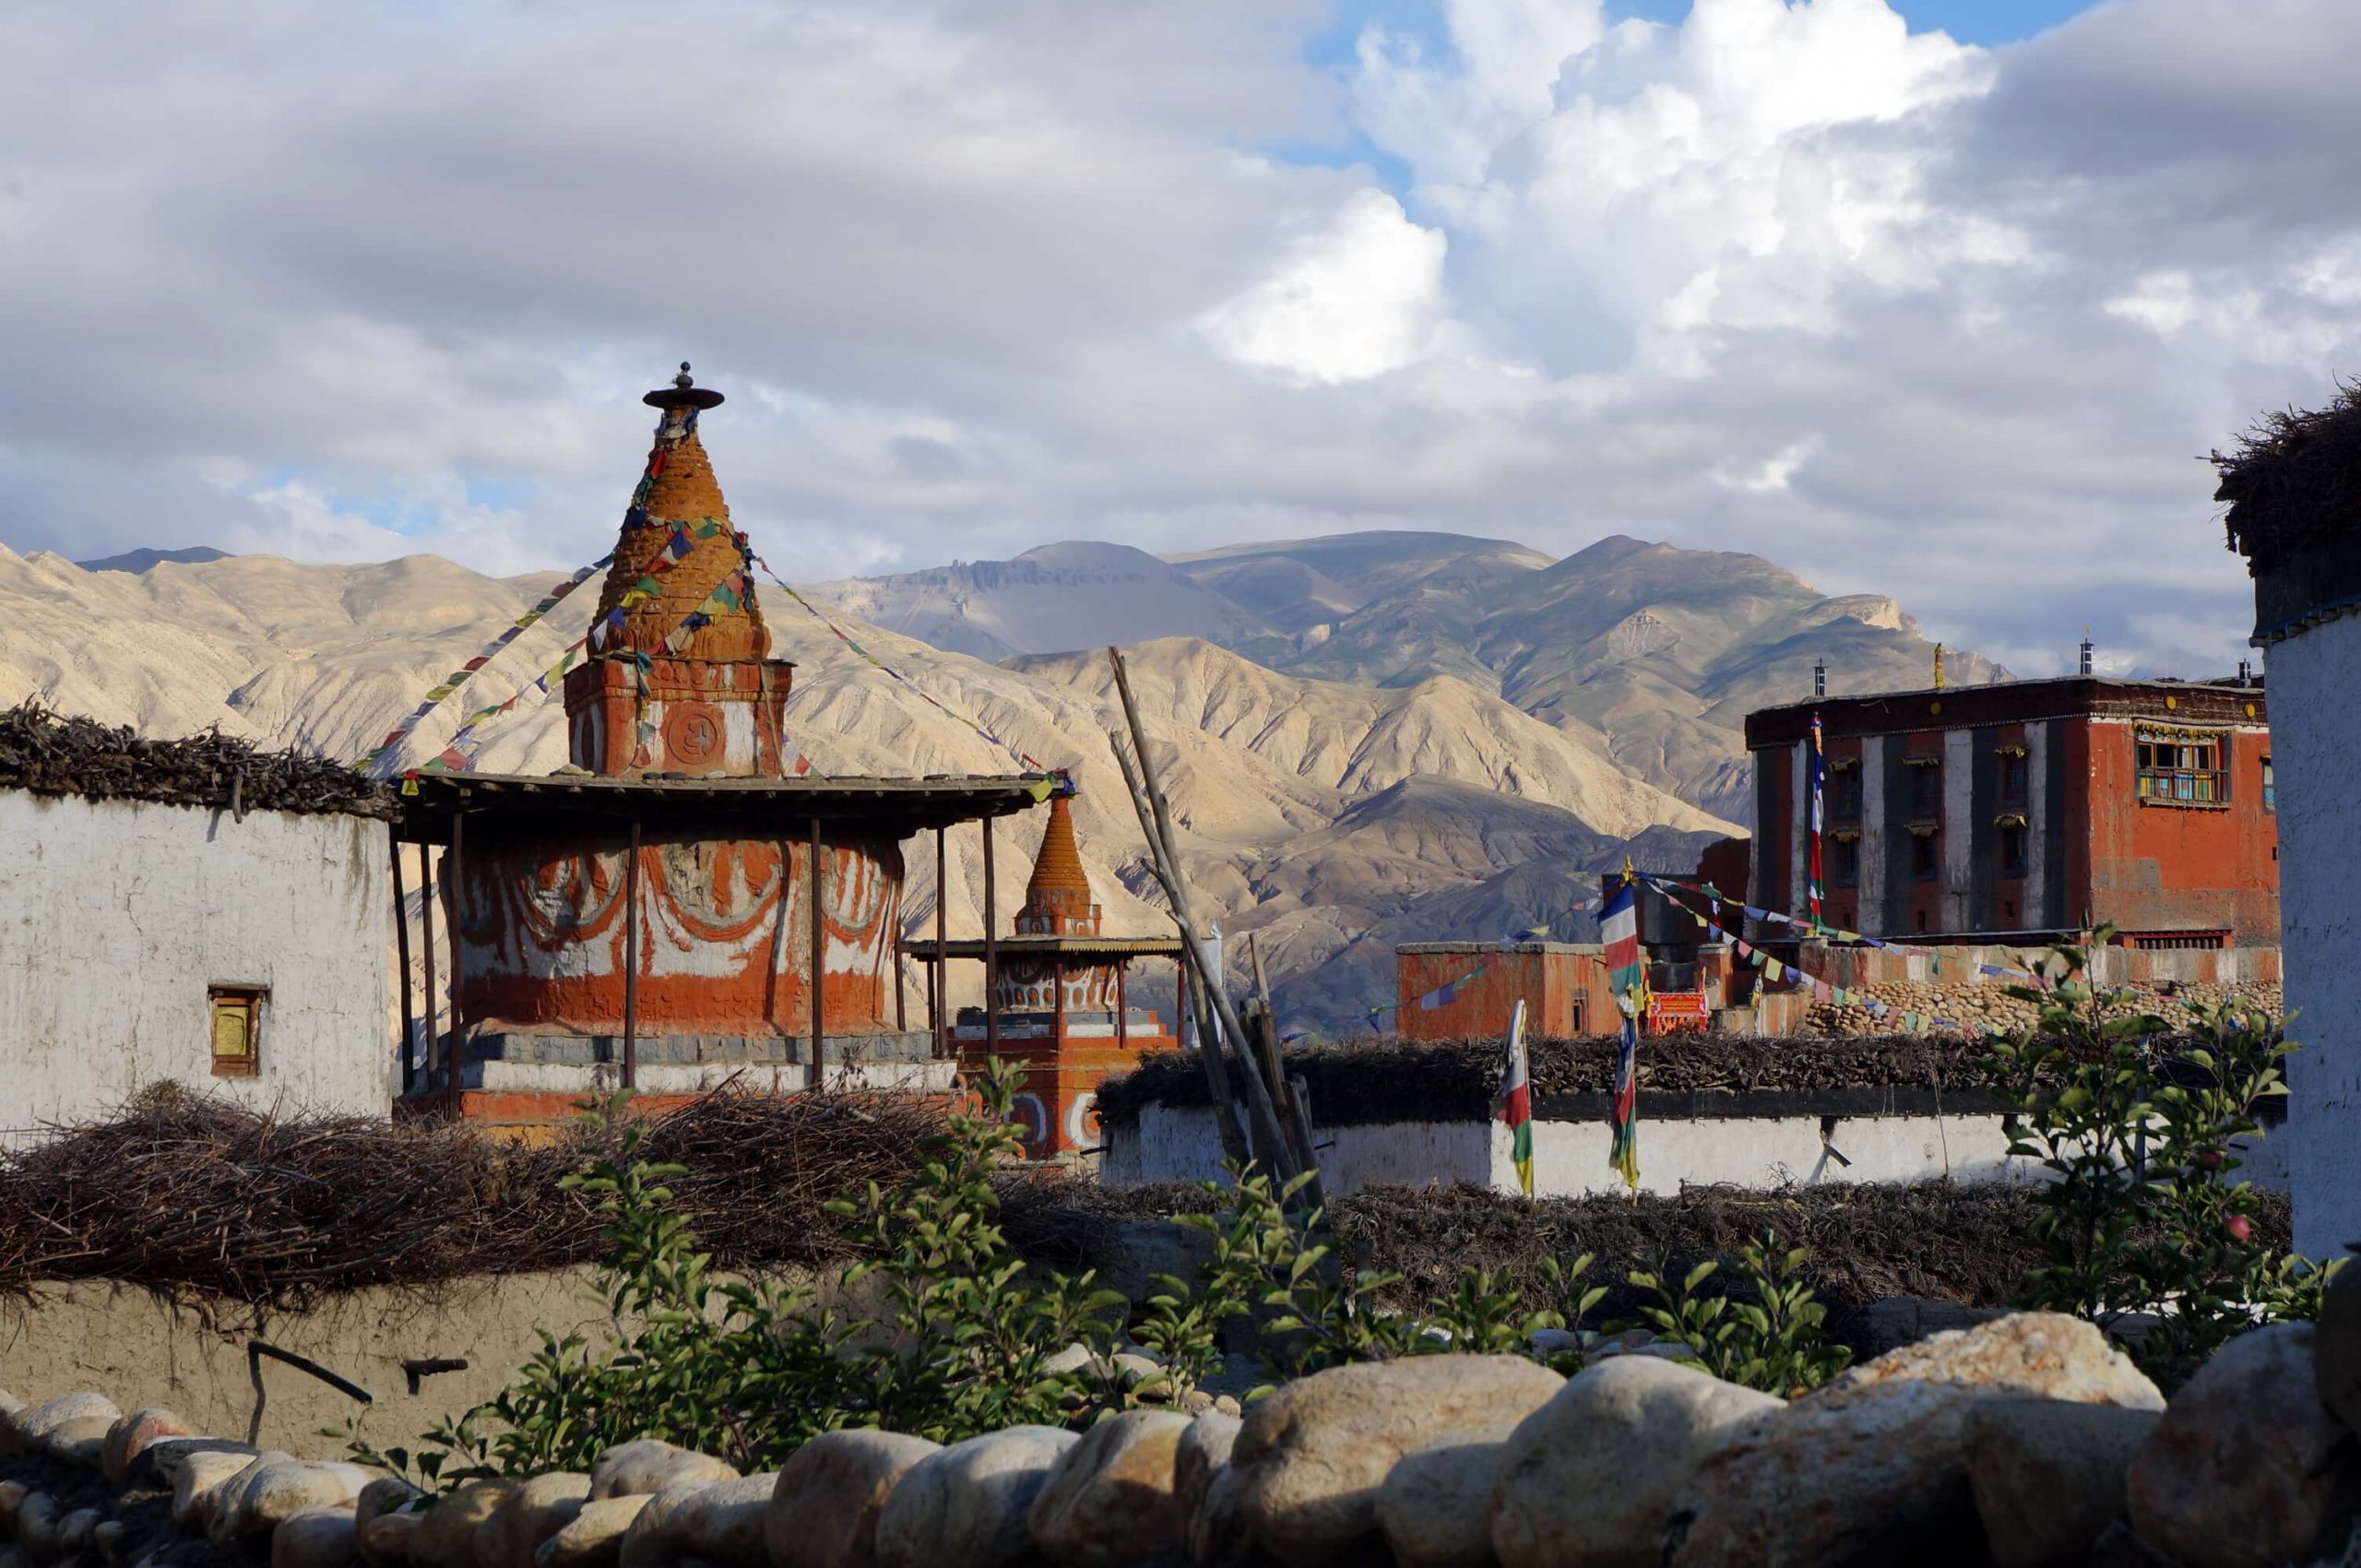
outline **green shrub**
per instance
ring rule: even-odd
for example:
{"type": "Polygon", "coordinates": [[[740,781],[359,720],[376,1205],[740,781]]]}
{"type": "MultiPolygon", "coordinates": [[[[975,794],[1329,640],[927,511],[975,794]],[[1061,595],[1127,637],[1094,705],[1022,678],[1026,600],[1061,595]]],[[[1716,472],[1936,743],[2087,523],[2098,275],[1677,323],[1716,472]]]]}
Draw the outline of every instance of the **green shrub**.
{"type": "MultiPolygon", "coordinates": [[[[417,1448],[374,1448],[351,1427],[343,1433],[354,1456],[442,1491],[473,1477],[586,1469],[606,1446],[648,1436],[724,1457],[749,1473],[775,1467],[809,1438],[835,1428],[880,1427],[947,1443],[1018,1423],[1082,1426],[1143,1399],[1176,1400],[1221,1364],[1224,1332],[1237,1319],[1254,1329],[1268,1376],[1287,1379],[1344,1363],[1449,1350],[1526,1354],[1579,1371],[1579,1352],[1544,1358],[1531,1344],[1538,1329],[1576,1327],[1607,1290],[1580,1284],[1593,1259],[1543,1263],[1548,1284],[1573,1310],[1525,1312],[1520,1292],[1473,1268],[1419,1311],[1388,1311],[1375,1302],[1396,1277],[1347,1266],[1323,1238],[1321,1211],[1288,1212],[1302,1182],[1281,1192],[1252,1168],[1231,1168],[1220,1211],[1178,1217],[1212,1243],[1192,1281],[1159,1275],[1132,1329],[1137,1342],[1164,1359],[1162,1373],[1126,1388],[1110,1369],[1125,1302],[1086,1275],[1033,1279],[996,1223],[991,1171],[1021,1151],[1008,1115],[1020,1069],[995,1061],[975,1080],[977,1105],[952,1112],[912,1181],[828,1204],[864,1259],[838,1275],[845,1289],[872,1279],[884,1307],[877,1318],[848,1319],[819,1309],[812,1290],[759,1281],[717,1281],[665,1182],[681,1170],[640,1158],[645,1132],[613,1103],[586,1110],[614,1149],[566,1182],[599,1198],[610,1250],[599,1280],[611,1328],[603,1342],[550,1336],[501,1396],[429,1431],[417,1448]],[[1079,1370],[1050,1371],[1051,1358],[1075,1343],[1092,1353],[1079,1370]]],[[[1782,1392],[1813,1385],[1843,1362],[1820,1338],[1821,1311],[1792,1277],[1802,1253],[1777,1261],[1750,1246],[1744,1263],[1756,1300],[1739,1304],[1694,1295],[1710,1265],[1665,1299],[1668,1328],[1724,1375],[1782,1392]]]]}
{"type": "Polygon", "coordinates": [[[1997,1044],[1987,1063],[1999,1091],[2012,1108],[2011,1154],[2035,1160],[2052,1177],[2036,1191],[2033,1232],[2047,1260],[2029,1276],[2020,1305],[2070,1313],[2122,1334],[2130,1355],[2164,1386],[2176,1387],[2224,1341],[2264,1320],[2316,1317],[2319,1292],[2331,1270],[2295,1254],[2275,1255],[2256,1237],[2254,1188],[2240,1179],[2234,1141],[2263,1135],[2255,1111],[2263,1099],[2286,1093],[2280,1063],[2294,1049],[2270,1017],[2240,1007],[2190,1004],[2181,1029],[2154,1014],[2134,1013],[2087,981],[2088,952],[2073,944],[2054,949],[2041,968],[2045,986],[2010,988],[2043,1009],[2036,1028],[1997,1044]]]}
{"type": "Polygon", "coordinates": [[[1641,1319],[1661,1340],[1686,1346],[1714,1376],[1787,1398],[1820,1387],[1849,1365],[1851,1350],[1826,1341],[1825,1311],[1797,1274],[1809,1255],[1808,1249],[1776,1250],[1775,1238],[1767,1234],[1741,1245],[1738,1271],[1746,1288],[1745,1295],[1702,1294],[1699,1288],[1720,1270],[1717,1261],[1700,1262],[1675,1283],[1663,1269],[1631,1273],[1627,1282],[1656,1299],[1640,1309],[1641,1319]]]}

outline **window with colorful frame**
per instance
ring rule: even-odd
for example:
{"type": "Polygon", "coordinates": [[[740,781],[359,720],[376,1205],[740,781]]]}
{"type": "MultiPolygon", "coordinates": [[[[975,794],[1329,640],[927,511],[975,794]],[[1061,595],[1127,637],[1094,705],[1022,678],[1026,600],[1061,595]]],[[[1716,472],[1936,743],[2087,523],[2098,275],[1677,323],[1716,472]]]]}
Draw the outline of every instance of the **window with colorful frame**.
{"type": "Polygon", "coordinates": [[[2224,732],[2175,730],[2142,725],[2136,733],[2137,797],[2144,803],[2197,806],[2223,806],[2230,802],[2226,762],[2229,737],[2224,732]]]}

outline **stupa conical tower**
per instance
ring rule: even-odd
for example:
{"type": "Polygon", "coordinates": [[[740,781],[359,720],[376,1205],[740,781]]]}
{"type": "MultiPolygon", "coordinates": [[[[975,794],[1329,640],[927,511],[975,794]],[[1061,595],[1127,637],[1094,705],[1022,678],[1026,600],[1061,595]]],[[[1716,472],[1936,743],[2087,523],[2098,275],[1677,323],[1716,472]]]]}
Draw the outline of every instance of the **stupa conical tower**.
{"type": "Polygon", "coordinates": [[[1026,889],[1026,897],[1015,917],[1014,930],[1018,934],[1099,935],[1102,913],[1092,898],[1090,885],[1078,850],[1066,793],[1058,793],[1050,800],[1050,816],[1026,889]]]}
{"type": "Polygon", "coordinates": [[[699,415],[724,401],[720,392],[694,386],[685,362],[672,386],[645,394],[660,414],[646,469],[632,496],[591,630],[588,660],[568,674],[565,688],[571,761],[601,775],[674,773],[694,777],[779,776],[787,769],[782,716],[793,665],[769,658],[769,636],[753,590],[746,540],[730,523],[727,505],[696,431],[699,415]]]}

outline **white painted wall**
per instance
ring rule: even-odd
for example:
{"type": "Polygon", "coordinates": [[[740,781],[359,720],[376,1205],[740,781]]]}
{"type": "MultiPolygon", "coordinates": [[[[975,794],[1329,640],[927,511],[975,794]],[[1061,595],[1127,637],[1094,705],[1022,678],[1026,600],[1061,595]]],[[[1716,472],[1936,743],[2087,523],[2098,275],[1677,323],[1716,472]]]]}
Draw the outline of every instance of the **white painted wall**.
{"type": "Polygon", "coordinates": [[[104,1114],[143,1086],[170,1079],[255,1107],[379,1116],[388,1114],[393,1068],[387,954],[393,933],[386,825],[359,817],[251,812],[245,816],[163,804],[46,797],[0,790],[0,1143],[37,1142],[44,1123],[104,1114]],[[209,984],[251,982],[270,988],[260,1026],[259,1073],[250,1079],[211,1075],[209,984]]]}
{"type": "Polygon", "coordinates": [[[1960,728],[1943,735],[1943,792],[1940,844],[1940,928],[1949,932],[1965,932],[1975,927],[1972,917],[1974,824],[1973,802],[1974,746],[1978,731],[1960,728]]]}
{"type": "MultiPolygon", "coordinates": [[[[1907,1182],[1946,1177],[1964,1182],[2023,1182],[2046,1179],[2035,1163],[2010,1158],[2000,1115],[1987,1113],[1844,1118],[1828,1140],[1851,1164],[1845,1166],[1825,1153],[1818,1116],[1640,1121],[1640,1191],[1670,1194],[1686,1185],[1727,1184],[1754,1189],[1840,1182],[1907,1182]]],[[[1382,1123],[1317,1131],[1323,1189],[1334,1197],[1375,1185],[1482,1185],[1505,1194],[1518,1191],[1509,1130],[1497,1122],[1382,1123]]],[[[1218,1135],[1209,1109],[1145,1107],[1138,1123],[1108,1127],[1100,1179],[1110,1186],[1217,1178],[1222,1170],[1218,1135]]],[[[1608,1133],[1604,1122],[1539,1121],[1533,1125],[1536,1196],[1616,1195],[1628,1190],[1608,1161],[1608,1133]]],[[[2283,1136],[2241,1151],[2239,1178],[2273,1190],[2285,1190],[2283,1136]]]]}
{"type": "Polygon", "coordinates": [[[1857,918],[1859,930],[1871,934],[1884,934],[1890,927],[1887,901],[1889,842],[1886,821],[1886,747],[1890,737],[1877,735],[1863,738],[1861,753],[1862,786],[1857,918]]]}
{"type": "Polygon", "coordinates": [[[1809,849],[1810,815],[1809,772],[1809,744],[1808,739],[1795,742],[1791,748],[1789,801],[1790,804],[1788,910],[1800,913],[1807,908],[1809,849]]]}
{"type": "Polygon", "coordinates": [[[2280,873],[2285,1004],[2303,1048],[2286,1060],[2289,1083],[2289,1159],[2296,1250],[2316,1257],[2342,1257],[2344,1244],[2361,1240],[2361,967],[2355,945],[2361,931],[2353,887],[2361,865],[2361,722],[2355,719],[2356,696],[2361,695],[2361,618],[2349,615],[2315,625],[2269,647],[2268,683],[2281,853],[2280,873]]]}
{"type": "MultiPolygon", "coordinates": [[[[1490,1124],[1468,1122],[1394,1123],[1315,1129],[1314,1139],[1325,1190],[1332,1196],[1373,1185],[1490,1184],[1494,1179],[1490,1124]]],[[[1210,1108],[1144,1106],[1138,1123],[1107,1126],[1100,1170],[1100,1180],[1109,1185],[1221,1178],[1224,1156],[1210,1108]]]]}
{"type": "Polygon", "coordinates": [[[2048,720],[2035,720],[2024,725],[2024,743],[2027,749],[2026,862],[2019,926],[2026,930],[2042,930],[2064,922],[2064,913],[2051,909],[2047,895],[2047,831],[2052,802],[2048,800],[2047,758],[2050,728],[2048,720]]]}

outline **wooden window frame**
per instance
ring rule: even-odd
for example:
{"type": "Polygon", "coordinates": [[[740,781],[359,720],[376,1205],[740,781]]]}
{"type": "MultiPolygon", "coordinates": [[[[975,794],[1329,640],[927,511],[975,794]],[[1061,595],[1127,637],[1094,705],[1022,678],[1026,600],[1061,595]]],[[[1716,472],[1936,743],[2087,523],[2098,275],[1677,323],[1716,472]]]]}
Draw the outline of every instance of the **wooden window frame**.
{"type": "Polygon", "coordinates": [[[1999,750],[1999,793],[2002,805],[2012,807],[2024,807],[2030,799],[2030,760],[2023,747],[2004,747],[1999,750]]]}
{"type": "Polygon", "coordinates": [[[208,988],[208,1042],[211,1075],[224,1077],[254,1077],[259,1075],[260,1032],[270,992],[267,985],[238,982],[212,984],[208,988]],[[244,1021],[244,1051],[241,1053],[224,1053],[219,1049],[224,1019],[242,1014],[244,1021]]]}
{"type": "Polygon", "coordinates": [[[2200,810],[2227,809],[2231,806],[2230,772],[2231,736],[2228,731],[2182,730],[2160,725],[2136,725],[2134,730],[2136,797],[2142,804],[2200,810]]]}
{"type": "Polygon", "coordinates": [[[1858,834],[1832,835],[1828,867],[1829,873],[1828,881],[1831,887],[1852,888],[1858,885],[1860,861],[1858,834]]]}
{"type": "Polygon", "coordinates": [[[1940,839],[1936,833],[1913,833],[1912,837],[1912,877],[1915,882],[1934,882],[1940,880],[1941,865],[1940,839]]]}

